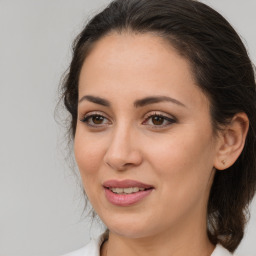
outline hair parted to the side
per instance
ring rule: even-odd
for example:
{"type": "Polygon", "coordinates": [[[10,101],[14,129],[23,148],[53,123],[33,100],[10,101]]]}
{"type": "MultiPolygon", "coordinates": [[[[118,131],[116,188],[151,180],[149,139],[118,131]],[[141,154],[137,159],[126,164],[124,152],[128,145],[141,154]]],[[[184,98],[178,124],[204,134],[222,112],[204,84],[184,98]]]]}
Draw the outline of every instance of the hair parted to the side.
{"type": "Polygon", "coordinates": [[[254,69],[246,50],[239,36],[228,22],[218,13],[208,6],[197,1],[189,0],[117,0],[110,3],[105,9],[90,20],[73,44],[73,58],[68,72],[62,85],[64,103],[71,116],[70,129],[71,135],[75,137],[77,118],[78,90],[78,81],[81,68],[86,57],[96,42],[106,35],[113,32],[124,33],[152,33],[167,40],[177,51],[181,55],[189,61],[195,79],[198,85],[210,100],[212,123],[215,132],[227,123],[236,113],[245,112],[249,119],[250,125],[244,148],[240,156],[234,165],[224,171],[217,171],[211,189],[208,205],[208,237],[213,244],[219,243],[232,252],[236,249],[243,237],[244,230],[248,215],[248,206],[255,193],[256,187],[256,91],[254,69]]]}

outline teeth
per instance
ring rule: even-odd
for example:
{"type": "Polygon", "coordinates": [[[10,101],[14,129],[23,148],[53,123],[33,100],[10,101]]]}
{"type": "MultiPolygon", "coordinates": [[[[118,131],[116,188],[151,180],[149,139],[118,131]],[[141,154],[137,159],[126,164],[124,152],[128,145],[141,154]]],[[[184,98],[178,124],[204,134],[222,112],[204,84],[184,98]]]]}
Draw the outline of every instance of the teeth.
{"type": "Polygon", "coordinates": [[[113,192],[120,194],[118,193],[123,193],[123,189],[121,188],[115,188],[115,191],[113,192]]]}
{"type": "Polygon", "coordinates": [[[110,188],[111,191],[118,194],[129,194],[134,193],[136,192],[145,190],[145,188],[133,187],[129,187],[131,188],[110,188]]]}
{"type": "Polygon", "coordinates": [[[133,187],[135,188],[132,188],[132,192],[137,192],[141,190],[137,187],[133,187]]]}

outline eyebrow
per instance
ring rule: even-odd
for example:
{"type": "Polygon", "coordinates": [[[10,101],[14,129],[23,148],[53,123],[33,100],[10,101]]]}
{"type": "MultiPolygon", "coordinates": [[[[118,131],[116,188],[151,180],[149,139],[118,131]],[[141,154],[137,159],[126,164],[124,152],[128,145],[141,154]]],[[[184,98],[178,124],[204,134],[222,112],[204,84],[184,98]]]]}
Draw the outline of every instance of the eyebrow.
{"type": "Polygon", "coordinates": [[[173,98],[166,96],[151,96],[141,99],[135,101],[134,104],[135,107],[142,107],[151,104],[162,102],[171,102],[180,106],[186,107],[185,106],[185,105],[179,101],[173,98]]]}
{"type": "MultiPolygon", "coordinates": [[[[145,98],[137,100],[134,102],[134,106],[135,108],[142,107],[152,104],[162,102],[171,102],[180,106],[186,107],[184,104],[177,100],[173,98],[166,96],[150,96],[145,98]]],[[[110,101],[107,100],[100,97],[89,95],[84,95],[79,101],[79,103],[86,100],[103,106],[110,107],[111,105],[110,101]]]]}
{"type": "Polygon", "coordinates": [[[86,100],[90,102],[91,102],[101,105],[105,106],[110,107],[111,105],[109,101],[100,97],[98,97],[90,95],[86,95],[82,97],[79,101],[79,103],[86,100]]]}

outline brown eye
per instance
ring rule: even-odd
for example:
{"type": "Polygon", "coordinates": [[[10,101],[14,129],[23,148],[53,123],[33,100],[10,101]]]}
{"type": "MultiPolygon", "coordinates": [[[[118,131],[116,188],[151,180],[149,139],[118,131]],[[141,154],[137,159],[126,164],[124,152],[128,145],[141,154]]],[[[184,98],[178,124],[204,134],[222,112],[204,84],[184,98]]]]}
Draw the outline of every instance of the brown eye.
{"type": "Polygon", "coordinates": [[[153,128],[164,128],[173,124],[176,123],[176,120],[173,118],[160,114],[152,114],[154,115],[149,115],[143,123],[144,125],[148,125],[152,127],[153,128]]]}
{"type": "Polygon", "coordinates": [[[105,126],[110,124],[111,122],[105,117],[101,115],[97,114],[93,114],[86,116],[82,119],[79,121],[81,121],[89,126],[96,128],[101,128],[105,126]]]}
{"type": "Polygon", "coordinates": [[[153,116],[152,119],[152,123],[155,125],[162,125],[164,121],[164,118],[160,116],[153,116]]]}
{"type": "Polygon", "coordinates": [[[92,117],[92,122],[95,124],[102,124],[104,120],[104,117],[95,115],[92,117]]]}

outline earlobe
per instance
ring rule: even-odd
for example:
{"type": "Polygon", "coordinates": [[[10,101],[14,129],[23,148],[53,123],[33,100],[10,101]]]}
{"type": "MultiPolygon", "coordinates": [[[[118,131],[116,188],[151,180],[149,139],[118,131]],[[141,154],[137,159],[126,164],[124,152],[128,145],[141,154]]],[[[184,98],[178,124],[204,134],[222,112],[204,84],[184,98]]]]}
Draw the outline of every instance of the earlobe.
{"type": "Polygon", "coordinates": [[[230,123],[225,127],[223,131],[220,132],[219,138],[219,142],[217,148],[216,158],[214,163],[214,167],[219,170],[223,170],[233,165],[240,155],[244,147],[246,137],[248,132],[249,126],[249,121],[247,115],[244,113],[237,113],[232,119],[230,123]]]}

